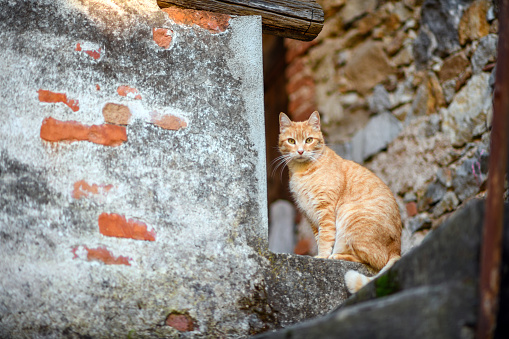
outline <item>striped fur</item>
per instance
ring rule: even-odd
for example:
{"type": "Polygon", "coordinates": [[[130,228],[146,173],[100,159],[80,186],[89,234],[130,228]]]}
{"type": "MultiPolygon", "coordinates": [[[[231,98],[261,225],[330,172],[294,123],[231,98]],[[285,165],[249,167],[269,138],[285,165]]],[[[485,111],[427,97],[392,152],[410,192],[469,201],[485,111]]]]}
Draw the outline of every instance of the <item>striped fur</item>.
{"type": "MultiPolygon", "coordinates": [[[[384,270],[391,266],[400,256],[402,226],[398,206],[391,191],[374,173],[354,162],[343,159],[326,146],[321,131],[319,114],[315,111],[306,122],[292,122],[284,113],[280,113],[279,149],[281,153],[280,162],[288,166],[290,174],[290,189],[298,207],[310,222],[318,245],[318,258],[340,259],[368,264],[376,270],[384,270]]],[[[356,272],[348,273],[347,284],[352,293],[368,282],[369,278],[363,276],[356,272]]]]}

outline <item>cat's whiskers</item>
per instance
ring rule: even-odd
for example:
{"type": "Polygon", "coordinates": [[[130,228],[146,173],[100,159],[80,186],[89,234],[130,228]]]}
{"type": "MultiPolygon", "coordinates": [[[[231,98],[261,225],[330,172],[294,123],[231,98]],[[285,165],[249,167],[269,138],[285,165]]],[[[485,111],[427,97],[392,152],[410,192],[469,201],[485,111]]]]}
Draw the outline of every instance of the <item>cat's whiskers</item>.
{"type": "Polygon", "coordinates": [[[318,161],[320,154],[320,152],[318,151],[310,151],[309,157],[311,161],[315,162],[318,161]]]}
{"type": "Polygon", "coordinates": [[[272,161],[271,165],[274,166],[275,164],[275,167],[273,168],[271,176],[273,177],[277,170],[281,167],[280,178],[281,181],[282,179],[282,174],[284,169],[288,164],[291,161],[292,157],[290,154],[284,154],[280,156],[279,156],[272,161]]]}

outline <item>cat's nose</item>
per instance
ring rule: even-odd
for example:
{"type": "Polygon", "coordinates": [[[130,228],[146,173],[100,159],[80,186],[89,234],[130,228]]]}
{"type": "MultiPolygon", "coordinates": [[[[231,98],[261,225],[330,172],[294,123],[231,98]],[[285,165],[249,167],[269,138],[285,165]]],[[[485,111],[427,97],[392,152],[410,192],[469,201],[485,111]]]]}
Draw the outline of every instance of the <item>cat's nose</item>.
{"type": "Polygon", "coordinates": [[[304,152],[304,150],[298,150],[299,155],[302,155],[304,152]]]}

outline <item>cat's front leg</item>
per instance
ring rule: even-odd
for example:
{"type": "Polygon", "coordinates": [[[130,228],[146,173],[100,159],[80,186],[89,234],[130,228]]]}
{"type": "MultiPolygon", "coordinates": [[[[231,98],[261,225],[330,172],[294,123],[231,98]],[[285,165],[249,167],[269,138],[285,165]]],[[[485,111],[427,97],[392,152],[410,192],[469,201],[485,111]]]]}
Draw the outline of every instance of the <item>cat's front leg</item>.
{"type": "Polygon", "coordinates": [[[320,223],[319,227],[317,240],[318,250],[318,254],[315,258],[327,258],[331,255],[332,251],[335,241],[336,230],[336,226],[333,218],[324,218],[320,223]]]}

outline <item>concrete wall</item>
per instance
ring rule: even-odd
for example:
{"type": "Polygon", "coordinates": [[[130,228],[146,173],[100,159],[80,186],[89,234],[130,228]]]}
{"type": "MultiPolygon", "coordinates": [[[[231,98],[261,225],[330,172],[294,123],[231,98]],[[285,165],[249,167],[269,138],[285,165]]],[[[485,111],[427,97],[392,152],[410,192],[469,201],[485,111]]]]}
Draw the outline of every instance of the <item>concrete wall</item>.
{"type": "MultiPolygon", "coordinates": [[[[255,17],[240,18],[212,17],[205,22],[213,32],[195,25],[180,24],[159,9],[154,0],[132,3],[97,1],[83,3],[76,1],[1,2],[1,35],[2,55],[1,70],[2,124],[0,128],[1,168],[1,264],[2,335],[50,329],[100,336],[106,333],[122,336],[164,323],[169,313],[186,314],[198,331],[242,331],[246,329],[248,315],[240,313],[232,305],[256,283],[260,267],[253,247],[266,244],[265,170],[260,19],[255,17]],[[167,40],[157,41],[157,33],[167,40]]],[[[168,336],[173,332],[170,326],[155,329],[168,336]]]]}
{"type": "Polygon", "coordinates": [[[260,17],[235,17],[183,10],[161,11],[153,0],[125,1],[36,0],[32,1],[0,1],[0,95],[2,99],[0,133],[0,337],[47,336],[90,336],[95,337],[194,336],[239,337],[292,323],[330,311],[347,297],[342,278],[346,269],[361,265],[270,254],[267,249],[267,223],[261,34],[260,17]]]}

